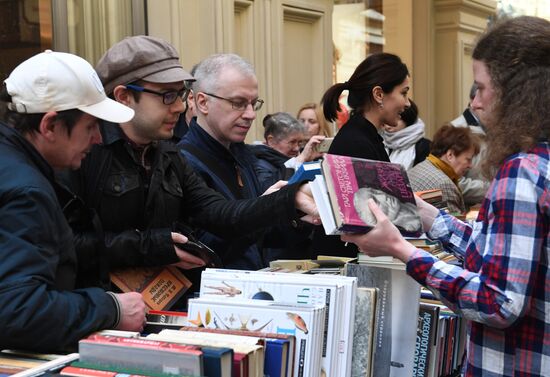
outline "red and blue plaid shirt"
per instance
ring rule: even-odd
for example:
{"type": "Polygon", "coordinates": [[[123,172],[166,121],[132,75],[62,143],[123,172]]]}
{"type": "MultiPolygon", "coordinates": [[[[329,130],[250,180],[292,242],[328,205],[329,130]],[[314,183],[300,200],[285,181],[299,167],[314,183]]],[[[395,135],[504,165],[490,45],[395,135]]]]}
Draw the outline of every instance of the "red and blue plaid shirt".
{"type": "Polygon", "coordinates": [[[471,226],[443,213],[438,215],[428,235],[443,242],[445,246],[464,257],[464,268],[447,264],[436,259],[426,252],[417,249],[407,264],[407,272],[421,284],[427,287],[445,304],[468,320],[469,326],[469,339],[467,361],[465,368],[465,376],[530,376],[550,376],[550,272],[548,265],[550,250],[550,149],[549,143],[540,143],[529,152],[517,154],[507,159],[492,182],[475,223],[471,226]]]}

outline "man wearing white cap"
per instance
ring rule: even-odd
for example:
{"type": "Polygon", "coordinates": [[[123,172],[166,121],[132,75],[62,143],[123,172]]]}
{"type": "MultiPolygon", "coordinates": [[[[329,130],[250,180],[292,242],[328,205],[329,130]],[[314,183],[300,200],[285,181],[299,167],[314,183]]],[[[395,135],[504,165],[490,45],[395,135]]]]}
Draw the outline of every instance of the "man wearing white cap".
{"type": "Polygon", "coordinates": [[[106,97],[103,87],[92,66],[83,59],[71,54],[46,51],[30,58],[17,66],[5,81],[0,93],[0,100],[7,103],[6,122],[0,124],[0,349],[13,348],[44,352],[67,351],[75,348],[79,339],[95,331],[107,328],[139,331],[144,326],[145,306],[140,295],[136,293],[121,294],[107,293],[98,288],[75,289],[77,265],[72,233],[63,212],[75,204],[75,197],[54,179],[54,170],[69,168],[77,169],[94,144],[101,142],[97,118],[118,122],[128,121],[135,115],[133,110],[106,97]]]}

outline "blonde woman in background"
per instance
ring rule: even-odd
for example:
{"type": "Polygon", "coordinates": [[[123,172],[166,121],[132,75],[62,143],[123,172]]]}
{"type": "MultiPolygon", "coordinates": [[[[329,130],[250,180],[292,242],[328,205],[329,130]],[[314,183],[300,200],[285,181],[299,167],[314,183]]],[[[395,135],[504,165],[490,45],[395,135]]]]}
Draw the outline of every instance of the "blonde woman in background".
{"type": "Polygon", "coordinates": [[[297,113],[297,119],[303,122],[307,129],[307,139],[309,140],[312,136],[317,135],[321,135],[327,137],[332,137],[334,134],[332,125],[325,119],[323,114],[323,110],[321,106],[315,103],[307,103],[300,107],[297,113]]]}

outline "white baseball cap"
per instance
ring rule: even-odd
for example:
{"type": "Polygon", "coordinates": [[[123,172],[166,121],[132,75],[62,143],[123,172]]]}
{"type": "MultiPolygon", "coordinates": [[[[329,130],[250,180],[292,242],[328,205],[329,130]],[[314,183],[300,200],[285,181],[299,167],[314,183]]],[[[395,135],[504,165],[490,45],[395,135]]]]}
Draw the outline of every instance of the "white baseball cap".
{"type": "Polygon", "coordinates": [[[77,109],[101,119],[116,123],[122,123],[131,120],[135,112],[130,108],[107,97],[100,79],[92,66],[85,60],[73,54],[57,52],[47,50],[26,60],[16,67],[5,81],[7,91],[12,100],[8,105],[8,109],[21,113],[41,113],[77,109]]]}

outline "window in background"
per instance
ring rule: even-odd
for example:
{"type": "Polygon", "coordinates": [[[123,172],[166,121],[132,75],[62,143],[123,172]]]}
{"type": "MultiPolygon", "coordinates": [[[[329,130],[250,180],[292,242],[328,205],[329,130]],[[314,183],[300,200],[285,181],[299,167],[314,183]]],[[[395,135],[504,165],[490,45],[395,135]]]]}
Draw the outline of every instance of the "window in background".
{"type": "Polygon", "coordinates": [[[0,82],[2,82],[17,65],[28,58],[44,50],[52,47],[52,21],[51,0],[2,0],[0,4],[0,82]]]}

